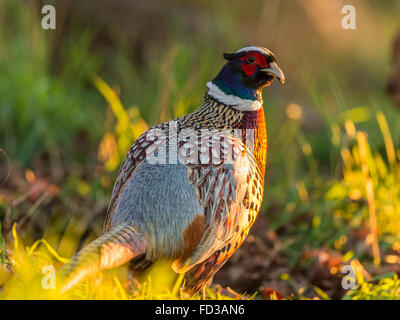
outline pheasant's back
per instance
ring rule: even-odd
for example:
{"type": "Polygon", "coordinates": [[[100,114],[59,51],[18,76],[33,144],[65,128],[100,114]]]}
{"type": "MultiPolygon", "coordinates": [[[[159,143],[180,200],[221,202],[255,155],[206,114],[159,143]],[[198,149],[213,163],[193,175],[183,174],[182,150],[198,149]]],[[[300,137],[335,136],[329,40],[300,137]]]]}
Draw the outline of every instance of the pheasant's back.
{"type": "MultiPolygon", "coordinates": [[[[161,256],[176,256],[175,270],[182,270],[184,264],[190,259],[192,265],[199,263],[212,255],[214,251],[233,241],[241,243],[254,221],[262,201],[266,155],[266,136],[264,115],[262,110],[251,112],[239,111],[206,97],[205,102],[201,108],[192,113],[152,128],[141,136],[132,148],[122,169],[114,191],[106,226],[107,231],[111,226],[127,222],[139,227],[151,239],[147,255],[148,259],[153,260],[161,256]],[[202,221],[196,237],[187,236],[193,221],[202,221]]],[[[233,250],[240,246],[239,244],[228,249],[233,250]]]]}

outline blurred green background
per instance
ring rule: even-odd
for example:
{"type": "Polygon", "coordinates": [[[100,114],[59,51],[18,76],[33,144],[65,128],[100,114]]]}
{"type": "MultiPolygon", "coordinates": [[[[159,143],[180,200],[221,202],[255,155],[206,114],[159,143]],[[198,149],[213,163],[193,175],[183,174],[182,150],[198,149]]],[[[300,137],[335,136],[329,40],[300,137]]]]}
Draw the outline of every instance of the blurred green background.
{"type": "MultiPolygon", "coordinates": [[[[268,159],[264,202],[258,221],[244,246],[216,276],[215,282],[232,286],[235,290],[264,293],[267,298],[270,287],[286,296],[321,296],[318,287],[330,297],[341,298],[345,293],[340,284],[342,276],[339,268],[350,261],[363,266],[365,281],[388,272],[395,287],[400,259],[400,114],[384,90],[392,65],[392,42],[400,28],[399,21],[400,1],[364,1],[272,0],[264,1],[154,0],[140,1],[116,0],[76,1],[0,0],[0,184],[0,218],[6,243],[11,240],[12,223],[17,222],[19,235],[27,244],[43,236],[61,255],[70,256],[78,246],[98,235],[118,169],[134,139],[149,127],[192,111],[202,103],[206,83],[216,75],[224,63],[221,53],[234,51],[246,45],[265,46],[273,51],[286,76],[285,86],[274,84],[263,93],[268,133],[268,159]],[[44,4],[56,5],[56,30],[43,30],[41,9],[44,4]],[[356,30],[344,30],[341,25],[343,4],[352,4],[356,9],[356,30]]],[[[362,298],[366,293],[361,290],[346,296],[362,298]]]]}

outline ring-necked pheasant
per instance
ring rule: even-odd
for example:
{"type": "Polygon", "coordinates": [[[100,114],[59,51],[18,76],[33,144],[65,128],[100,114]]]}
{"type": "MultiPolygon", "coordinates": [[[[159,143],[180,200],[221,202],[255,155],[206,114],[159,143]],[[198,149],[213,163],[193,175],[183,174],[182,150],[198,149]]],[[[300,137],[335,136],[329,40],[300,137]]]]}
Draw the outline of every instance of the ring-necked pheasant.
{"type": "Polygon", "coordinates": [[[63,290],[69,289],[87,275],[99,270],[112,268],[130,261],[134,269],[142,270],[160,258],[174,258],[172,267],[177,273],[185,272],[186,288],[191,293],[201,290],[207,282],[242,244],[256,218],[262,202],[266,161],[267,140],[262,97],[262,87],[269,86],[276,77],[283,83],[285,75],[277,65],[275,55],[264,47],[248,46],[230,54],[223,54],[227,62],[214,80],[208,83],[203,105],[194,112],[151,128],[134,143],[123,164],[113,190],[104,226],[104,234],[78,253],[68,266],[69,279],[63,290]]]}

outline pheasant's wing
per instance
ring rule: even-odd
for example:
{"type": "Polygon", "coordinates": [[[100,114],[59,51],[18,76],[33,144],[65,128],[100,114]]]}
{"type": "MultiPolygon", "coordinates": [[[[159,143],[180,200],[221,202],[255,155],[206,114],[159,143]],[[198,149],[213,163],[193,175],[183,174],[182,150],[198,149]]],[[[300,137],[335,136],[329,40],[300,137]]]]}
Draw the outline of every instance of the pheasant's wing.
{"type": "Polygon", "coordinates": [[[127,156],[120,169],[119,175],[113,188],[111,199],[108,208],[103,228],[104,233],[111,228],[111,223],[116,205],[121,194],[129,180],[139,167],[147,155],[157,149],[161,144],[165,144],[166,137],[162,129],[163,123],[161,125],[151,128],[140,136],[132,146],[127,156]]]}
{"type": "MultiPolygon", "coordinates": [[[[193,184],[199,203],[204,208],[205,222],[203,235],[196,249],[191,256],[189,261],[182,261],[176,266],[178,270],[185,271],[209,258],[217,251],[227,247],[231,244],[239,241],[238,245],[243,241],[255,218],[262,198],[263,188],[256,176],[258,172],[253,155],[241,140],[229,134],[213,135],[211,150],[208,157],[200,153],[198,164],[187,164],[189,181],[193,184]],[[217,147],[214,145],[217,140],[217,147]]],[[[233,248],[228,247],[228,251],[236,250],[238,246],[233,248]]],[[[230,255],[224,255],[227,259],[230,255]]]]}

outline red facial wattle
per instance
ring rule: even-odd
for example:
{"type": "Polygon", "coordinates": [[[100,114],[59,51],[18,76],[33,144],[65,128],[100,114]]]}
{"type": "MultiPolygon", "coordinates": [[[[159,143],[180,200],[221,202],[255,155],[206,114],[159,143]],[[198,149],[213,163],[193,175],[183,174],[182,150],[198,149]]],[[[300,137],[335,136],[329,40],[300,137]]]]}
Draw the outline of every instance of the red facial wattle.
{"type": "Polygon", "coordinates": [[[267,68],[268,66],[267,60],[265,56],[258,52],[250,52],[241,58],[241,66],[243,71],[246,75],[247,76],[252,76],[257,68],[267,68]],[[252,55],[255,59],[249,59],[252,55]]]}

